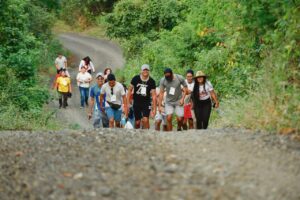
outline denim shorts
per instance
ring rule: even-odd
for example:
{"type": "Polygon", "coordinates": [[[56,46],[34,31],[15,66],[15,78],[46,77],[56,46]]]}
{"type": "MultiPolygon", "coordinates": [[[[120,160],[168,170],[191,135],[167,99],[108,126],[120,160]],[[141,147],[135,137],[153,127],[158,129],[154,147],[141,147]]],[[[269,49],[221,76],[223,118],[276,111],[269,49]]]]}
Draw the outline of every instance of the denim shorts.
{"type": "Polygon", "coordinates": [[[122,109],[117,109],[119,110],[112,109],[111,107],[107,107],[105,108],[108,119],[114,118],[115,121],[120,122],[121,120],[122,113],[122,109]]]}

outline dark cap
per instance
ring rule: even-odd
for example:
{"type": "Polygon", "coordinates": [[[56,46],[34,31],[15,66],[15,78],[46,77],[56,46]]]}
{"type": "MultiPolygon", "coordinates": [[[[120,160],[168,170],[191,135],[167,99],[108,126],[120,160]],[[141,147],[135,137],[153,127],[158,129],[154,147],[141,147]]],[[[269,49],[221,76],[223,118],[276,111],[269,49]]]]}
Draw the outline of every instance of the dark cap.
{"type": "Polygon", "coordinates": [[[114,74],[110,74],[107,76],[107,80],[110,81],[115,81],[116,79],[114,74]]]}
{"type": "Polygon", "coordinates": [[[164,73],[164,74],[169,73],[173,73],[171,68],[165,68],[164,73]]]}
{"type": "Polygon", "coordinates": [[[194,71],[192,69],[188,69],[186,72],[186,74],[190,74],[189,73],[193,75],[194,75],[194,71]]]}

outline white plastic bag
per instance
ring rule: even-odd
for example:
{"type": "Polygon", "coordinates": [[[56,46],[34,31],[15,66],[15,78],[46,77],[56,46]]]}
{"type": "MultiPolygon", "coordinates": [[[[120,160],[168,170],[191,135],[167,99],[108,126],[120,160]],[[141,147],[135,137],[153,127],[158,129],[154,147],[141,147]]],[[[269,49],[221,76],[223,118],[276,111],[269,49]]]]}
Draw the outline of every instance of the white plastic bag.
{"type": "Polygon", "coordinates": [[[127,121],[124,127],[126,129],[133,129],[133,127],[130,121],[127,121]]]}

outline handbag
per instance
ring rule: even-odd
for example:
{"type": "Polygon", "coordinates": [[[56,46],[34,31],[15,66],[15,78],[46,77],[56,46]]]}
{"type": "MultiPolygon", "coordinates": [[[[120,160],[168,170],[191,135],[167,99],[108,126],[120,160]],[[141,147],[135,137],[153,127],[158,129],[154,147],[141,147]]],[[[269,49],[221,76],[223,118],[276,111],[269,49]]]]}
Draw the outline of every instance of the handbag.
{"type": "Polygon", "coordinates": [[[108,102],[107,100],[107,102],[111,108],[115,110],[119,110],[121,107],[121,105],[112,103],[113,102],[108,102]]]}

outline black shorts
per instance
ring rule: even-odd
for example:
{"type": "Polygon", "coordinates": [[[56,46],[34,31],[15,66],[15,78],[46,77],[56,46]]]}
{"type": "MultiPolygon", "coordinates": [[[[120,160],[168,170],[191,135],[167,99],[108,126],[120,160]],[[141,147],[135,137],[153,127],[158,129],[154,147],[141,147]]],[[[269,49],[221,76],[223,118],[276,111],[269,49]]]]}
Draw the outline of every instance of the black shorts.
{"type": "Polygon", "coordinates": [[[138,104],[134,104],[133,107],[135,119],[136,121],[140,120],[144,117],[148,117],[149,118],[151,110],[151,104],[146,104],[142,105],[138,104]]]}

